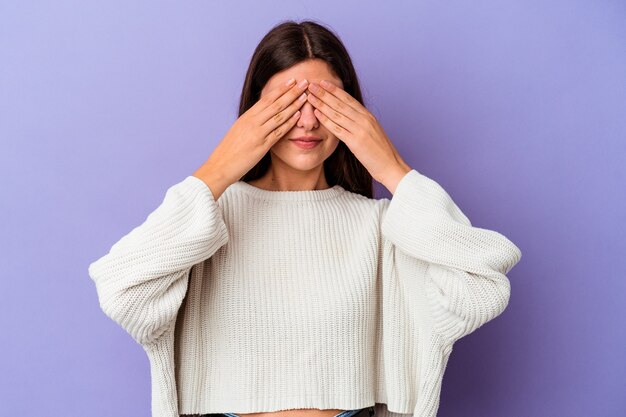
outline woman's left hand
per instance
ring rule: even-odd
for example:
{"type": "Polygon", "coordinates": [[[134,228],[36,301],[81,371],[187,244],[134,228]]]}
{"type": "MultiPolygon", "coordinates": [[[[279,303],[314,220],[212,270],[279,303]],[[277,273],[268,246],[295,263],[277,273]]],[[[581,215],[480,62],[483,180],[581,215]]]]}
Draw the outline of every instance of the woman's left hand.
{"type": "Polygon", "coordinates": [[[404,162],[374,115],[367,110],[364,106],[348,93],[335,84],[323,80],[320,84],[310,83],[308,90],[308,100],[315,108],[314,113],[323,125],[340,140],[344,142],[356,157],[364,166],[372,176],[376,180],[382,184],[393,194],[400,179],[412,169],[404,162]]]}

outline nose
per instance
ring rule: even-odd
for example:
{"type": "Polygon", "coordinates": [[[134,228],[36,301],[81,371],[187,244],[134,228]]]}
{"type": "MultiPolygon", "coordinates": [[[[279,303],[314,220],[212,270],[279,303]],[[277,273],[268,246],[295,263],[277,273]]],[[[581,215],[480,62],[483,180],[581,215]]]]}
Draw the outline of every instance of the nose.
{"type": "Polygon", "coordinates": [[[313,130],[319,127],[319,122],[317,118],[314,113],[315,108],[310,102],[306,101],[300,108],[301,113],[297,123],[297,126],[309,131],[313,130]]]}

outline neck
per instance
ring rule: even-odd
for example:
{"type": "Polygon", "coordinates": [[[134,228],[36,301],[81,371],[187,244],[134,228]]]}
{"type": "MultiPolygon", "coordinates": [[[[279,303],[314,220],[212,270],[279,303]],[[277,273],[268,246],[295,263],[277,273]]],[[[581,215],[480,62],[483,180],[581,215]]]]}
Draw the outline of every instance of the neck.
{"type": "Polygon", "coordinates": [[[323,164],[306,171],[294,169],[290,167],[277,167],[273,162],[266,173],[260,178],[251,181],[248,183],[262,189],[270,191],[292,191],[321,190],[330,188],[326,180],[324,173],[323,164]]]}

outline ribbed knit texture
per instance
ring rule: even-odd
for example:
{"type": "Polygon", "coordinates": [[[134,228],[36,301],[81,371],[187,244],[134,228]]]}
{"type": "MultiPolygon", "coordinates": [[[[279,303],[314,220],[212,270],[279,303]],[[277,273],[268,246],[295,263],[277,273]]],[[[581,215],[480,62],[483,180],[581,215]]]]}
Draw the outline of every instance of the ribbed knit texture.
{"type": "Polygon", "coordinates": [[[265,412],[298,408],[340,409],[349,410],[376,405],[377,417],[435,417],[438,409],[442,379],[454,342],[501,314],[508,304],[511,286],[505,274],[522,258],[519,248],[499,232],[473,226],[440,184],[413,169],[401,179],[392,198],[372,199],[349,192],[338,185],[323,190],[301,191],[266,191],[241,181],[230,185],[216,202],[207,184],[192,175],[167,189],[163,202],[143,222],[114,244],[109,253],[88,266],[103,312],[122,327],[145,349],[151,365],[153,417],[172,417],[189,414],[265,412]]]}

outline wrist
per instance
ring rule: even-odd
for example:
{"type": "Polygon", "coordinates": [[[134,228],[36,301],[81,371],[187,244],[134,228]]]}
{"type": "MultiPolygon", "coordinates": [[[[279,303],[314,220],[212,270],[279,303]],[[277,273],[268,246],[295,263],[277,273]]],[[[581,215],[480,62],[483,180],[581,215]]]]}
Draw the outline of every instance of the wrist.
{"type": "Polygon", "coordinates": [[[412,168],[405,163],[401,163],[389,170],[383,185],[393,194],[394,194],[399,183],[412,169],[412,168]]]}
{"type": "Polygon", "coordinates": [[[192,175],[202,180],[209,188],[215,200],[217,200],[228,186],[233,183],[223,175],[221,170],[217,167],[211,166],[205,163],[195,171],[192,175]]]}

